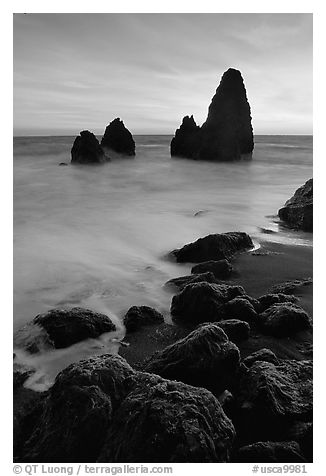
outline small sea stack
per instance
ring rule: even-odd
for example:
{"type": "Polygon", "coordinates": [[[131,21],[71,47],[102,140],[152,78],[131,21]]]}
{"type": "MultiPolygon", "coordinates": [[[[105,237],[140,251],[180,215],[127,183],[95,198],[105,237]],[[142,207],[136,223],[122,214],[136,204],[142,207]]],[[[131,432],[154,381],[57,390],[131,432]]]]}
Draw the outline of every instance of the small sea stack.
{"type": "Polygon", "coordinates": [[[107,126],[103,137],[101,141],[101,146],[112,150],[120,154],[130,156],[135,156],[135,142],[131,133],[125,126],[123,122],[120,118],[116,118],[107,126]]]}
{"type": "Polygon", "coordinates": [[[76,137],[73,146],[71,150],[71,163],[76,164],[97,164],[102,163],[108,160],[103,150],[94,134],[87,130],[83,130],[85,131],[80,132],[80,135],[76,137]]]}
{"type": "Polygon", "coordinates": [[[230,67],[224,74],[209,107],[207,119],[201,127],[197,126],[193,116],[185,116],[171,143],[171,156],[176,156],[200,160],[225,161],[238,160],[245,156],[250,157],[254,148],[253,130],[251,120],[251,112],[241,72],[230,67]]]}
{"type": "Polygon", "coordinates": [[[300,229],[304,231],[313,232],[313,179],[311,178],[306,183],[296,190],[294,194],[284,205],[278,212],[279,218],[292,228],[300,229]]]}

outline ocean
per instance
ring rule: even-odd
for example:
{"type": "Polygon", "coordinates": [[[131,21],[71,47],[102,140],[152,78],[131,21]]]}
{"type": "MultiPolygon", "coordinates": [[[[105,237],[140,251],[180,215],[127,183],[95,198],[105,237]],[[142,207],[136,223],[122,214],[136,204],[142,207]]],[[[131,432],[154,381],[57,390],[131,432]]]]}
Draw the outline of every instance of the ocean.
{"type": "Polygon", "coordinates": [[[191,265],[174,263],[165,258],[168,252],[207,234],[231,231],[246,231],[251,235],[256,245],[265,240],[302,246],[312,246],[312,234],[285,229],[278,221],[277,211],[299,186],[312,176],[312,136],[256,136],[253,159],[231,163],[218,163],[171,158],[169,151],[171,136],[135,136],[136,158],[115,158],[110,162],[101,166],[70,166],[70,150],[75,137],[14,137],[14,331],[49,308],[64,306],[81,306],[109,314],[118,323],[131,305],[150,305],[161,311],[168,321],[171,295],[163,286],[168,279],[190,273],[191,265]],[[69,163],[69,167],[59,166],[60,161],[69,163]]]}

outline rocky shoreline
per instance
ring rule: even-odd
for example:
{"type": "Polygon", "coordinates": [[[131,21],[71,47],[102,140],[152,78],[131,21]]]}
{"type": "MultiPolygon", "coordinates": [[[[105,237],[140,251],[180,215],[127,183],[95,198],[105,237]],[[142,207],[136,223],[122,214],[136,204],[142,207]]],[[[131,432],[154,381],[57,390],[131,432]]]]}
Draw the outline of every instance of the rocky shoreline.
{"type": "MultiPolygon", "coordinates": [[[[171,292],[171,312],[174,323],[166,323],[159,312],[147,306],[134,306],[125,314],[126,345],[121,345],[118,356],[106,354],[72,364],[59,373],[53,386],[47,392],[35,392],[23,387],[30,370],[14,367],[14,443],[15,461],[22,462],[291,462],[312,461],[312,248],[263,243],[258,250],[248,249],[252,241],[246,234],[231,233],[222,235],[212,235],[182,248],[187,251],[179,256],[195,253],[203,260],[215,248],[220,266],[209,264],[210,271],[192,269],[192,274],[167,285],[166,292],[171,292]]],[[[71,310],[52,310],[35,318],[30,325],[36,326],[42,333],[30,333],[29,352],[39,352],[41,340],[51,347],[70,346],[71,342],[114,329],[109,317],[85,309],[75,308],[71,310]]],[[[171,254],[178,260],[178,251],[171,254]]]]}

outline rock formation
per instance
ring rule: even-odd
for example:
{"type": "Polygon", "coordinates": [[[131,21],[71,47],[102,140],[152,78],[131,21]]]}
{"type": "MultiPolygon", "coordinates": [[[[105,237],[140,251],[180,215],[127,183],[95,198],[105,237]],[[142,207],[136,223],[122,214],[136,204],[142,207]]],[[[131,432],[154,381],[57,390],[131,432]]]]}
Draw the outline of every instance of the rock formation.
{"type": "Polygon", "coordinates": [[[219,282],[215,277],[213,273],[211,272],[207,272],[205,273],[195,274],[183,276],[175,278],[173,278],[165,283],[166,288],[167,287],[176,288],[176,289],[181,290],[187,285],[192,283],[205,282],[213,283],[218,284],[219,282]]]}
{"type": "Polygon", "coordinates": [[[217,325],[222,328],[225,333],[228,337],[230,341],[235,342],[239,342],[245,340],[249,338],[250,331],[250,327],[248,323],[244,321],[236,319],[229,319],[223,320],[218,322],[217,325]]]}
{"type": "MultiPolygon", "coordinates": [[[[218,400],[208,391],[202,388],[195,388],[180,382],[172,382],[155,375],[134,371],[121,357],[112,355],[104,355],[70,365],[57,376],[55,383],[34,413],[32,425],[22,424],[26,430],[16,461],[61,463],[102,462],[146,462],[225,462],[229,461],[235,434],[233,424],[225,414],[218,400]]],[[[32,423],[30,419],[24,423],[32,423]]]]}
{"type": "Polygon", "coordinates": [[[308,315],[301,307],[289,302],[282,302],[284,303],[275,304],[270,307],[259,316],[261,322],[260,326],[263,333],[277,337],[287,337],[292,335],[297,332],[311,328],[311,321],[308,315]]]}
{"type": "Polygon", "coordinates": [[[200,263],[192,267],[191,273],[195,274],[208,272],[212,272],[216,278],[227,278],[231,275],[233,268],[229,261],[225,259],[215,261],[208,261],[200,263]]]}
{"type": "Polygon", "coordinates": [[[187,336],[153,355],[143,369],[147,372],[154,373],[170,380],[177,380],[193,386],[206,388],[212,392],[217,396],[227,389],[239,369],[240,359],[239,351],[236,345],[230,341],[225,332],[216,324],[203,324],[197,328],[187,336]]]}
{"type": "Polygon", "coordinates": [[[81,132],[80,131],[80,135],[76,137],[73,146],[71,150],[71,163],[78,164],[97,164],[102,163],[108,160],[103,150],[94,134],[86,130],[81,132]]]}
{"type": "Polygon", "coordinates": [[[182,248],[171,251],[171,255],[175,258],[177,262],[186,262],[201,263],[205,261],[212,261],[227,259],[237,252],[247,250],[254,247],[253,242],[248,234],[243,232],[227,232],[229,233],[215,234],[211,234],[197,240],[198,241],[184,245],[182,248]]]}
{"type": "Polygon", "coordinates": [[[278,212],[279,218],[291,227],[311,232],[313,231],[313,179],[309,179],[306,183],[296,190],[295,194],[292,196],[278,212]]]}
{"type": "Polygon", "coordinates": [[[279,442],[266,441],[262,442],[257,442],[239,449],[237,457],[237,462],[244,463],[299,463],[306,462],[306,460],[302,454],[298,443],[294,441],[287,441],[279,442]]]}
{"type": "Polygon", "coordinates": [[[123,122],[120,118],[116,118],[107,126],[105,132],[101,141],[101,146],[112,150],[120,154],[130,156],[135,156],[135,143],[131,133],[125,126],[123,122]]]}
{"type": "Polygon", "coordinates": [[[150,307],[146,306],[132,306],[127,312],[124,318],[124,323],[127,332],[133,332],[146,325],[157,324],[164,322],[164,316],[156,310],[150,307]]]}
{"type": "Polygon", "coordinates": [[[75,307],[68,309],[52,309],[42,314],[38,315],[30,322],[16,332],[14,336],[14,345],[24,349],[31,353],[35,353],[43,350],[68,347],[80,341],[90,338],[96,338],[104,333],[116,330],[116,326],[108,316],[93,311],[88,309],[75,307]]]}
{"type": "Polygon", "coordinates": [[[230,68],[224,74],[209,107],[207,119],[201,127],[197,126],[192,116],[188,116],[184,117],[182,124],[176,132],[171,144],[171,155],[195,159],[222,161],[226,161],[239,160],[241,156],[251,154],[254,148],[253,131],[251,123],[251,113],[249,104],[246,95],[246,91],[240,71],[230,68]]]}

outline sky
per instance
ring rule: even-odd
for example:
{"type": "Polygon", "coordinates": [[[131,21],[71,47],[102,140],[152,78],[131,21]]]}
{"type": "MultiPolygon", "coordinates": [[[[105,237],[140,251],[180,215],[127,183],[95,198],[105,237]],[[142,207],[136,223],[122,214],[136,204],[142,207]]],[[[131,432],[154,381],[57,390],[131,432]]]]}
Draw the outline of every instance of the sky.
{"type": "Polygon", "coordinates": [[[86,128],[97,134],[103,134],[106,125],[119,116],[133,134],[173,134],[184,116],[193,114],[199,126],[205,121],[209,105],[224,71],[231,67],[239,69],[243,76],[251,109],[255,134],[312,134],[312,14],[122,14],[104,14],[51,13],[47,14],[14,14],[14,135],[75,135],[86,128]]]}

